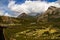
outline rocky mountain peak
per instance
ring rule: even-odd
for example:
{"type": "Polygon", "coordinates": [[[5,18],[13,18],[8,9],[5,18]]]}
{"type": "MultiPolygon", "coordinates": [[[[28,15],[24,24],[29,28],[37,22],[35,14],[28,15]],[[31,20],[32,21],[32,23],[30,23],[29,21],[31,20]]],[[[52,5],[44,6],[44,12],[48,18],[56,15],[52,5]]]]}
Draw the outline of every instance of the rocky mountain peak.
{"type": "Polygon", "coordinates": [[[26,17],[28,15],[25,13],[23,13],[19,15],[18,18],[22,17],[26,17]]]}

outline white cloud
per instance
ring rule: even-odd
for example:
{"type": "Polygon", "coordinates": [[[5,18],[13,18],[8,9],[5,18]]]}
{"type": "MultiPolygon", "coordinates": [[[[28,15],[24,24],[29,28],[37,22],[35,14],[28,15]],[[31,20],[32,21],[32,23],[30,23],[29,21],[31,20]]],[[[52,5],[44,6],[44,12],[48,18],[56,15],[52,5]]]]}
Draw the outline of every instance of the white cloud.
{"type": "Polygon", "coordinates": [[[49,8],[47,7],[53,6],[60,7],[60,4],[56,2],[46,3],[48,2],[42,1],[25,1],[25,3],[21,4],[15,4],[15,1],[10,1],[8,5],[8,6],[11,10],[21,14],[22,13],[24,12],[28,14],[31,13],[39,13],[44,12],[49,8]]]}
{"type": "Polygon", "coordinates": [[[2,10],[0,10],[0,16],[10,16],[11,17],[11,15],[10,15],[7,13],[6,13],[2,10]]]}

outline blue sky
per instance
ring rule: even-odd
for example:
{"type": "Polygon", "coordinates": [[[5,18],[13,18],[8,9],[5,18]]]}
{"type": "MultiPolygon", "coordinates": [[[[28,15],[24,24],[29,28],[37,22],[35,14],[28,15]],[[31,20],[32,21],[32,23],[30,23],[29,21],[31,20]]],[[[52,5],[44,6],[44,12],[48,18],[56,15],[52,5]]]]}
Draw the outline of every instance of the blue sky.
{"type": "MultiPolygon", "coordinates": [[[[15,13],[11,11],[8,7],[9,0],[0,0],[0,10],[4,11],[6,14],[6,12],[11,15],[16,15],[12,13],[15,13]]],[[[21,4],[25,2],[25,0],[13,0],[16,1],[16,4],[21,4]]],[[[43,1],[50,2],[54,2],[58,0],[41,0],[43,1]]],[[[32,0],[32,1],[33,1],[34,0],[32,0]]]]}
{"type": "MultiPolygon", "coordinates": [[[[0,0],[0,6],[7,6],[9,1],[10,0],[0,0]]],[[[26,1],[24,0],[13,0],[16,1],[17,4],[24,3],[26,1]]],[[[58,1],[56,0],[43,0],[41,1],[53,2],[58,1]]],[[[33,1],[34,0],[32,0],[32,1],[33,1]]]]}
{"type": "MultiPolygon", "coordinates": [[[[17,4],[18,3],[24,3],[26,1],[24,0],[15,0],[17,4]]],[[[58,1],[56,0],[43,0],[41,1],[53,2],[58,1]]],[[[34,0],[30,0],[32,1],[34,0]]]]}

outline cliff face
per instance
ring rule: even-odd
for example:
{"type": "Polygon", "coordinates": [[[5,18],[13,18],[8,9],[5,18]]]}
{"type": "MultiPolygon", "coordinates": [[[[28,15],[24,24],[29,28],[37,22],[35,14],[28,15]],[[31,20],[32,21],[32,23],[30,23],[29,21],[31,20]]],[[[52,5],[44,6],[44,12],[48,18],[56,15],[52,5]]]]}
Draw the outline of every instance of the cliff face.
{"type": "Polygon", "coordinates": [[[40,20],[45,21],[50,21],[48,20],[52,18],[55,19],[60,18],[60,8],[59,8],[52,6],[48,8],[46,12],[39,16],[41,17],[38,17],[37,22],[42,21],[40,20]]]}

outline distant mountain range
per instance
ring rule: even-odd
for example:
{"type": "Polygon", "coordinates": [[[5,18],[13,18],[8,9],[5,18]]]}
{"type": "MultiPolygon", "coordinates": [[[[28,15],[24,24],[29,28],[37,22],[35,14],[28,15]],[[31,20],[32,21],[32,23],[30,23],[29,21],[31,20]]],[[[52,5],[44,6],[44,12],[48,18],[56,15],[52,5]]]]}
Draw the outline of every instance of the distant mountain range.
{"type": "Polygon", "coordinates": [[[25,13],[23,13],[16,18],[5,16],[1,16],[0,19],[0,23],[19,23],[24,20],[27,21],[33,22],[34,20],[34,22],[47,21],[47,22],[50,21],[56,21],[60,20],[60,8],[54,7],[55,6],[50,6],[47,10],[46,12],[39,14],[35,16],[32,16],[25,13]]]}

